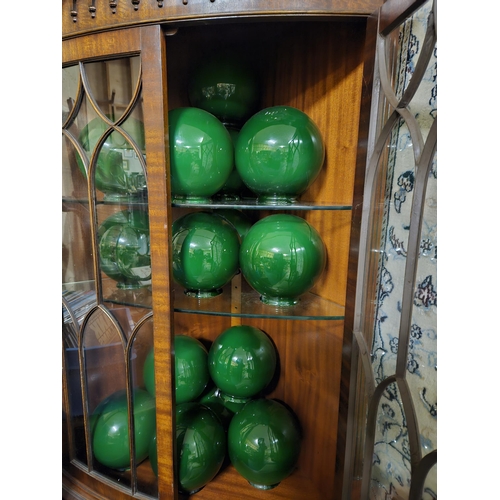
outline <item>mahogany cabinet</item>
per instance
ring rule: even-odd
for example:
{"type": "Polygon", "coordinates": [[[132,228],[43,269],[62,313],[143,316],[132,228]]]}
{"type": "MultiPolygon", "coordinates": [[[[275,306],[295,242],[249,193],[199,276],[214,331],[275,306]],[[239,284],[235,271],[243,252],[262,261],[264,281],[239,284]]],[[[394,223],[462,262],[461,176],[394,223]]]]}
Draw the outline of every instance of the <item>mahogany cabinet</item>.
{"type": "MultiPolygon", "coordinates": [[[[341,499],[345,470],[353,324],[371,93],[371,82],[365,80],[367,68],[367,25],[370,15],[380,7],[380,0],[298,1],[160,0],[62,1],[63,129],[63,421],[63,499],[183,498],[177,487],[173,339],[176,334],[192,335],[208,347],[226,327],[243,324],[259,327],[272,338],[279,356],[278,371],[263,396],[283,401],[295,412],[303,431],[302,447],[296,470],[273,490],[257,491],[226,460],[217,476],[193,496],[200,499],[341,499]],[[266,206],[253,199],[214,201],[205,205],[175,202],[170,193],[168,110],[190,105],[186,89],[195,66],[203,55],[216,53],[229,46],[251,60],[260,80],[260,109],[278,105],[292,106],[305,112],[319,127],[326,147],[325,161],[319,176],[294,205],[266,206]],[[293,307],[280,309],[264,305],[239,273],[215,299],[199,300],[186,296],[172,277],[172,223],[187,212],[236,208],[255,221],[274,213],[289,213],[304,218],[322,235],[327,251],[327,265],[317,284],[293,307]],[[114,391],[126,390],[129,414],[135,388],[144,387],[143,369],[147,353],[154,348],[155,359],[158,478],[154,473],[149,459],[136,463],[133,453],[130,465],[123,472],[103,467],[93,456],[92,413],[99,402],[114,391]],[[95,174],[99,153],[84,152],[79,138],[84,126],[97,117],[113,130],[123,131],[125,122],[138,119],[144,126],[144,144],[137,144],[126,134],[122,136],[147,188],[130,197],[112,197],[100,191],[95,174]],[[148,214],[150,266],[141,267],[141,287],[121,287],[104,272],[99,257],[103,221],[125,210],[138,210],[148,214]]],[[[134,430],[135,420],[128,415],[129,428],[134,430]]],[[[130,446],[138,446],[130,431],[130,446]]]]}

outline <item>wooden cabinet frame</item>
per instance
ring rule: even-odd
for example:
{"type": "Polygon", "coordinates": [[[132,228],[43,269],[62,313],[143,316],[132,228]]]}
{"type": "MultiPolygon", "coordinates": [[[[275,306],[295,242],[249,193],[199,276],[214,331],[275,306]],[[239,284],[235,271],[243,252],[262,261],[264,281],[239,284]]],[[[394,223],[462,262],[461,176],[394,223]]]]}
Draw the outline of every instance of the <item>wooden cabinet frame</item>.
{"type": "MultiPolygon", "coordinates": [[[[351,435],[349,397],[357,383],[351,365],[352,333],[356,315],[354,300],[358,270],[358,259],[372,82],[365,78],[372,70],[364,52],[365,42],[370,45],[371,35],[365,40],[367,18],[381,2],[343,0],[337,3],[316,0],[304,11],[303,2],[276,1],[270,11],[268,1],[241,2],[237,11],[229,0],[201,1],[197,0],[110,2],[92,1],[88,6],[74,0],[63,0],[63,66],[132,55],[140,55],[144,121],[146,138],[152,270],[152,308],[154,312],[154,336],[158,442],[158,491],[160,499],[181,498],[177,488],[175,468],[175,414],[173,378],[173,335],[177,331],[206,323],[206,316],[176,310],[172,291],[175,286],[169,264],[172,222],[184,208],[171,206],[167,126],[169,109],[188,104],[185,97],[179,97],[185,81],[175,77],[186,68],[185,54],[191,54],[212,36],[217,40],[217,27],[226,34],[241,31],[262,50],[268,42],[264,73],[266,80],[261,107],[284,104],[301,109],[312,117],[324,134],[327,151],[326,166],[321,177],[303,197],[312,207],[299,212],[324,235],[330,250],[327,276],[317,284],[315,293],[346,308],[343,319],[311,320],[209,315],[215,331],[247,321],[265,330],[274,330],[272,336],[282,357],[281,378],[269,396],[284,400],[302,416],[305,426],[306,451],[298,470],[271,492],[253,490],[230,466],[196,496],[201,499],[229,498],[310,499],[341,498],[343,487],[349,480],[351,435]],[[324,199],[331,205],[343,205],[348,209],[328,210],[316,201],[324,199]],[[280,34],[269,35],[265,27],[284,27],[280,34]],[[327,451],[321,449],[324,444],[335,449],[327,451]],[[268,36],[263,42],[259,29],[268,36]]],[[[133,483],[130,491],[68,457],[63,475],[63,498],[145,498],[133,483]]],[[[214,340],[216,334],[199,327],[205,341],[214,340]]],[[[262,217],[273,212],[263,209],[256,212],[262,217]]],[[[237,292],[232,302],[242,299],[237,292]]]]}

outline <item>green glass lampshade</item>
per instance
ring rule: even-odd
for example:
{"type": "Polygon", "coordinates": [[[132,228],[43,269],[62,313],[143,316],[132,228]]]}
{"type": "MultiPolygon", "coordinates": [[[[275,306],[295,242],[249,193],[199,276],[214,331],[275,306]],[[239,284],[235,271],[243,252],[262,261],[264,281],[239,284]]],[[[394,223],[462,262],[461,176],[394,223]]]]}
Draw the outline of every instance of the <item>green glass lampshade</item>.
{"type": "Polygon", "coordinates": [[[208,388],[196,401],[211,409],[218,417],[226,430],[227,429],[232,418],[236,410],[226,403],[220,396],[220,390],[212,384],[208,388]]]}
{"type": "Polygon", "coordinates": [[[220,470],[226,454],[227,446],[226,433],[221,422],[215,413],[207,407],[199,403],[191,402],[176,405],[176,412],[177,471],[180,491],[189,494],[196,493],[212,480],[220,470]]]}
{"type": "Polygon", "coordinates": [[[268,204],[291,204],[312,184],[319,174],[324,162],[325,148],[320,131],[316,125],[304,112],[290,106],[276,106],[261,110],[255,114],[245,123],[240,131],[235,148],[235,166],[246,186],[258,196],[260,202],[268,204]]]}
{"type": "Polygon", "coordinates": [[[249,62],[241,57],[241,52],[237,54],[229,50],[225,50],[211,56],[206,57],[200,63],[196,65],[188,86],[189,101],[192,106],[201,108],[213,114],[225,123],[240,124],[255,112],[260,100],[260,86],[257,73],[249,62]]]}
{"type": "Polygon", "coordinates": [[[247,325],[237,325],[227,329],[216,338],[210,348],[208,358],[208,366],[210,375],[213,381],[220,390],[222,399],[238,403],[246,402],[263,390],[271,381],[275,373],[277,362],[277,352],[270,338],[260,329],[247,325]]]}
{"type": "Polygon", "coordinates": [[[297,216],[286,214],[274,214],[260,220],[253,225],[246,235],[240,250],[240,268],[245,279],[255,290],[261,294],[261,299],[264,303],[275,306],[290,306],[296,304],[301,296],[313,287],[321,275],[326,264],[326,248],[320,235],[313,226],[303,219],[297,216]]]}
{"type": "MultiPolygon", "coordinates": [[[[144,170],[143,163],[138,154],[145,158],[145,141],[144,126],[142,122],[130,116],[119,128],[126,132],[135,143],[136,150],[128,138],[117,130],[112,131],[105,139],[99,151],[95,171],[95,185],[97,189],[105,194],[105,200],[133,200],[139,197],[144,197],[147,192],[146,176],[144,170]]],[[[100,118],[95,118],[85,126],[80,134],[79,139],[89,158],[93,152],[96,146],[110,127],[100,118]]],[[[76,155],[79,168],[87,179],[87,172],[79,155],[76,155]]]]}
{"type": "Polygon", "coordinates": [[[233,225],[237,231],[240,237],[241,242],[242,241],[250,229],[253,224],[253,222],[251,218],[243,212],[239,210],[230,208],[213,209],[213,213],[223,218],[233,225]]]}
{"type": "Polygon", "coordinates": [[[98,228],[99,250],[99,259],[101,270],[109,277],[117,282],[117,288],[133,289],[151,285],[151,266],[149,232],[149,221],[147,212],[139,209],[131,209],[114,214],[104,221],[98,228]]]}
{"type": "Polygon", "coordinates": [[[169,126],[171,191],[174,200],[187,201],[191,203],[206,203],[222,188],[233,170],[234,158],[234,147],[229,133],[222,123],[213,115],[205,110],[193,107],[183,107],[169,111],[169,126]]]}
{"type": "Polygon", "coordinates": [[[262,398],[248,402],[232,419],[228,431],[228,452],[231,462],[235,468],[250,484],[256,488],[264,490],[272,489],[292,473],[296,466],[299,457],[301,446],[301,430],[295,415],[282,404],[276,401],[262,398]]]}
{"type": "Polygon", "coordinates": [[[240,242],[237,230],[228,222],[221,217],[207,212],[193,212],[178,219],[174,222],[172,231],[173,277],[180,284],[184,286],[186,294],[197,298],[209,298],[220,294],[223,288],[239,270],[239,254],[240,242]]]}
{"type": "Polygon", "coordinates": [[[209,383],[210,379],[207,362],[208,356],[208,352],[204,345],[196,338],[185,335],[174,335],[175,365],[175,396],[177,404],[193,401],[201,395],[209,383]]]}
{"type": "MultiPolygon", "coordinates": [[[[125,470],[130,468],[129,426],[126,391],[122,389],[112,394],[101,402],[94,411],[91,420],[92,444],[95,457],[98,462],[112,469],[125,470]]],[[[136,462],[140,463],[148,457],[150,441],[156,429],[156,407],[155,400],[147,391],[136,388],[133,393],[134,437],[135,435],[136,462]]]]}
{"type": "MultiPolygon", "coordinates": [[[[246,196],[246,197],[251,196],[251,193],[243,182],[239,173],[236,168],[233,153],[233,166],[230,175],[220,190],[214,198],[225,201],[236,201],[241,199],[246,196]]],[[[230,135],[233,146],[233,151],[236,144],[240,129],[229,125],[225,125],[230,135]]]]}

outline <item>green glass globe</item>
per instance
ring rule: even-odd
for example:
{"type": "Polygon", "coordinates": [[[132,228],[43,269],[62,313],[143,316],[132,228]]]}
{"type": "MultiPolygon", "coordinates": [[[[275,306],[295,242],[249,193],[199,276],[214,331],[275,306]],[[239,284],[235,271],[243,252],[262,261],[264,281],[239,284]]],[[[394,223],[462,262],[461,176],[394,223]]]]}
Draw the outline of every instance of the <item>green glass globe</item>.
{"type": "Polygon", "coordinates": [[[228,201],[237,201],[241,199],[241,194],[245,187],[240,175],[237,170],[233,168],[225,184],[217,194],[217,199],[228,201]]]}
{"type": "Polygon", "coordinates": [[[301,446],[301,432],[296,416],[282,404],[276,401],[262,398],[248,402],[232,419],[228,431],[228,452],[231,462],[235,468],[253,487],[264,490],[272,489],[292,473],[296,466],[299,457],[301,446]]]}
{"type": "Polygon", "coordinates": [[[235,409],[228,405],[226,403],[220,396],[220,390],[212,384],[196,401],[211,409],[217,416],[223,425],[226,431],[232,418],[235,412],[235,409]]]}
{"type": "Polygon", "coordinates": [[[261,300],[266,304],[280,307],[295,305],[301,296],[313,287],[321,275],[326,264],[326,248],[320,235],[313,226],[303,219],[297,216],[286,214],[274,214],[261,219],[251,227],[241,245],[240,252],[240,266],[243,276],[250,285],[261,294],[261,300]]]}
{"type": "MultiPolygon", "coordinates": [[[[105,219],[98,227],[98,241],[106,231],[111,227],[115,225],[127,225],[131,221],[131,217],[133,213],[129,210],[122,210],[114,213],[105,219]]],[[[143,215],[143,213],[135,213],[135,217],[134,222],[136,222],[142,227],[144,221],[139,220],[148,214],[143,215]]]]}
{"type": "Polygon", "coordinates": [[[112,215],[101,224],[98,229],[99,251],[99,261],[101,269],[106,275],[117,282],[117,287],[124,289],[135,289],[151,285],[151,265],[149,231],[149,221],[147,212],[137,209],[122,211],[112,215]]]}
{"type": "MultiPolygon", "coordinates": [[[[126,390],[121,390],[112,394],[101,402],[94,411],[91,420],[92,444],[95,457],[98,462],[112,469],[125,470],[130,468],[129,426],[126,390]]],[[[156,429],[156,409],[155,400],[147,391],[137,388],[133,392],[134,437],[135,435],[136,462],[140,463],[148,457],[150,441],[156,429]]]]}
{"type": "Polygon", "coordinates": [[[225,458],[227,446],[226,433],[221,422],[215,413],[207,407],[199,403],[191,402],[176,405],[176,412],[177,475],[180,489],[183,493],[191,494],[196,493],[212,480],[219,471],[225,458]]]}
{"type": "Polygon", "coordinates": [[[193,401],[201,395],[209,383],[210,379],[207,363],[208,356],[208,352],[204,345],[196,338],[185,335],[174,335],[175,369],[175,398],[177,404],[193,401]]]}
{"type": "Polygon", "coordinates": [[[225,123],[238,124],[242,123],[257,110],[260,99],[260,86],[257,73],[248,61],[244,60],[241,56],[241,52],[237,53],[227,50],[204,58],[200,63],[196,65],[188,86],[190,105],[201,108],[213,114],[225,123]]]}
{"type": "MultiPolygon", "coordinates": [[[[175,362],[175,390],[176,402],[180,403],[192,401],[199,397],[204,391],[210,380],[207,363],[208,352],[204,345],[197,339],[186,335],[175,335],[174,340],[175,362]]],[[[152,348],[146,356],[143,368],[143,378],[146,389],[151,395],[156,396],[155,384],[154,361],[154,351],[152,348]]]]}
{"type": "Polygon", "coordinates": [[[170,111],[168,126],[169,131],[170,153],[171,192],[174,200],[195,203],[206,203],[222,188],[233,170],[234,156],[234,148],[229,133],[222,123],[213,115],[205,110],[193,107],[182,107],[170,111]]]}
{"type": "Polygon", "coordinates": [[[260,202],[268,204],[291,204],[312,184],[319,174],[324,162],[325,148],[320,131],[316,125],[304,112],[290,106],[276,106],[261,110],[252,116],[243,126],[239,134],[235,148],[235,162],[236,168],[246,186],[257,195],[260,202]]]}
{"type": "Polygon", "coordinates": [[[221,217],[207,212],[193,212],[181,217],[174,222],[172,232],[173,277],[180,284],[184,286],[186,294],[197,298],[208,298],[221,294],[223,288],[239,270],[239,252],[240,242],[237,230],[228,222],[221,217]]]}
{"type": "Polygon", "coordinates": [[[214,209],[213,212],[214,214],[223,218],[233,225],[237,231],[240,237],[241,242],[242,241],[252,226],[253,222],[245,213],[239,210],[230,208],[224,209],[214,209]]]}
{"type": "MultiPolygon", "coordinates": [[[[147,193],[146,175],[141,161],[131,142],[116,129],[106,137],[99,152],[95,172],[95,185],[97,189],[105,194],[105,200],[122,201],[144,197],[147,193]]],[[[79,139],[89,158],[97,145],[109,127],[101,118],[95,118],[85,126],[80,134],[79,139]]],[[[145,141],[144,126],[142,122],[130,116],[119,128],[123,129],[135,142],[141,156],[145,157],[145,141]]],[[[87,172],[79,155],[77,154],[77,163],[83,175],[87,178],[87,172]]]]}
{"type": "MultiPolygon", "coordinates": [[[[243,182],[240,175],[235,166],[234,155],[233,153],[233,166],[230,174],[225,183],[215,197],[216,199],[226,201],[237,201],[246,195],[248,195],[248,189],[243,182]]],[[[240,129],[229,125],[225,125],[230,135],[234,149],[235,144],[236,144],[240,129]]]]}
{"type": "Polygon", "coordinates": [[[208,367],[211,378],[220,391],[223,400],[239,403],[248,401],[262,391],[271,381],[275,373],[277,364],[277,352],[270,338],[260,329],[247,325],[238,325],[229,328],[224,331],[215,339],[210,348],[208,356],[208,367]]]}

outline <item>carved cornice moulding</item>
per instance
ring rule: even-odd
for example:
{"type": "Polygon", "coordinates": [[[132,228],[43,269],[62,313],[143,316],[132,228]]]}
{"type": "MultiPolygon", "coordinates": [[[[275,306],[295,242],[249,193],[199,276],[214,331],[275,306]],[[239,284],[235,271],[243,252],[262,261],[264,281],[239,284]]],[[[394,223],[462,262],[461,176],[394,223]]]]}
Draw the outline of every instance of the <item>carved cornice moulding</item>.
{"type": "Polygon", "coordinates": [[[306,2],[299,0],[242,0],[236,2],[232,0],[62,0],[62,35],[63,39],[95,32],[147,24],[164,23],[176,21],[229,19],[239,15],[250,18],[260,17],[289,16],[309,17],[338,16],[366,17],[376,10],[384,0],[310,0],[306,2]]]}

